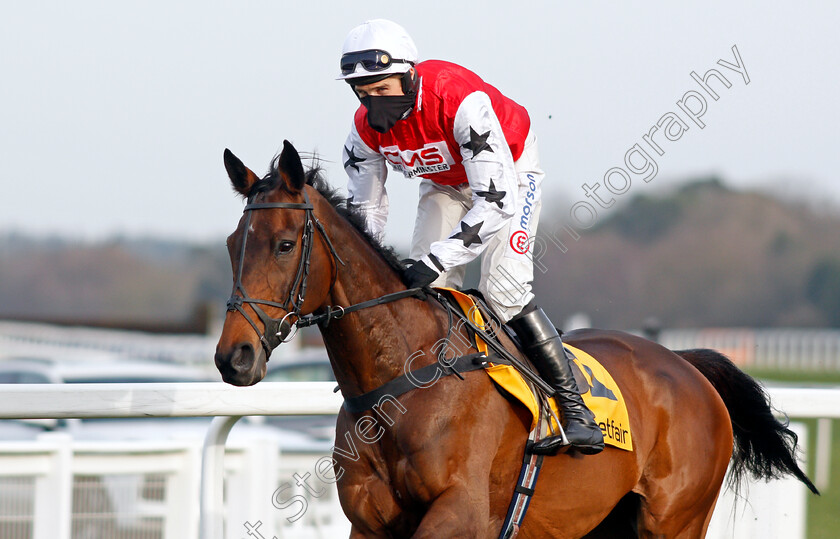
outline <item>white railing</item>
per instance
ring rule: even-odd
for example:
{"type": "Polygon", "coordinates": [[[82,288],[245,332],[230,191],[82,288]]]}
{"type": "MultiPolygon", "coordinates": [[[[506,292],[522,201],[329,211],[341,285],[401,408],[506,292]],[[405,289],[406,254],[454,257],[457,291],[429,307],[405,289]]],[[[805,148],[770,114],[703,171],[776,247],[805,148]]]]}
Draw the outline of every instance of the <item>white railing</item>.
{"type": "MultiPolygon", "coordinates": [[[[107,539],[194,539],[199,537],[202,439],[190,436],[168,440],[118,441],[79,441],[64,433],[47,433],[34,441],[18,442],[0,441],[0,539],[102,538],[107,539]]],[[[246,525],[262,522],[261,532],[265,538],[298,539],[345,537],[349,534],[349,525],[341,510],[334,485],[326,485],[310,476],[308,486],[317,490],[318,498],[308,495],[307,510],[297,517],[301,507],[288,500],[307,498],[306,489],[296,485],[294,479],[314,470],[317,462],[330,452],[326,448],[300,453],[278,449],[278,437],[242,437],[242,432],[235,433],[224,450],[224,522],[215,522],[215,535],[235,539],[248,536],[246,525]],[[274,506],[274,494],[281,484],[285,487],[280,499],[286,506],[274,506]]]]}
{"type": "MultiPolygon", "coordinates": [[[[222,495],[224,444],[231,425],[241,416],[270,415],[318,415],[335,413],[341,405],[341,396],[332,392],[335,384],[318,382],[261,383],[250,388],[238,388],[218,383],[156,384],[5,385],[0,392],[0,419],[171,417],[205,417],[216,416],[205,440],[201,470],[200,523],[202,539],[222,537],[224,533],[222,495]]],[[[769,388],[774,407],[794,417],[840,418],[840,389],[769,388]]],[[[44,481],[61,481],[61,474],[69,474],[67,462],[72,456],[65,451],[56,451],[51,453],[57,467],[52,474],[40,474],[44,481]]],[[[51,522],[50,532],[44,536],[61,539],[69,537],[69,523],[51,522]]],[[[28,455],[40,449],[21,443],[20,455],[28,455]]],[[[71,502],[64,497],[61,502],[65,506],[71,502]]],[[[36,513],[35,518],[44,518],[36,513]]]]}
{"type": "Polygon", "coordinates": [[[74,384],[19,384],[3,385],[0,394],[0,419],[174,417],[253,416],[266,415],[315,415],[336,414],[343,402],[341,395],[333,392],[336,383],[324,382],[267,382],[248,387],[236,387],[219,382],[191,383],[74,384]]]}
{"type": "MultiPolygon", "coordinates": [[[[0,419],[175,417],[215,417],[208,432],[202,452],[200,510],[200,539],[213,539],[223,536],[223,482],[225,443],[230,428],[241,416],[278,415],[327,415],[336,413],[342,402],[341,395],[333,393],[334,383],[313,382],[279,383],[261,383],[253,387],[239,388],[221,383],[133,384],[107,384],[5,385],[0,393],[0,419]]],[[[70,536],[50,533],[46,537],[62,538],[70,536]]],[[[62,532],[70,529],[65,526],[55,530],[62,532]]]]}
{"type": "MultiPolygon", "coordinates": [[[[35,355],[63,357],[76,350],[81,357],[87,358],[97,353],[177,362],[212,369],[212,363],[206,359],[212,357],[220,330],[211,331],[209,335],[165,335],[107,329],[64,327],[46,324],[0,320],[0,348],[8,355],[35,355]]],[[[840,370],[840,329],[818,328],[699,328],[677,329],[665,327],[661,331],[659,341],[669,349],[710,348],[724,352],[738,364],[773,369],[840,370]]],[[[285,353],[289,353],[289,347],[297,345],[298,340],[284,346],[285,353]]]]}
{"type": "Polygon", "coordinates": [[[170,361],[193,366],[212,368],[212,359],[220,330],[207,335],[194,335],[156,334],[125,330],[60,326],[48,324],[0,320],[0,349],[7,356],[19,355],[33,357],[78,357],[82,359],[101,357],[129,357],[140,359],[170,361]]]}
{"type": "Polygon", "coordinates": [[[709,348],[722,352],[740,366],[746,366],[769,369],[824,371],[840,371],[840,329],[808,328],[705,328],[701,329],[663,329],[658,342],[670,349],[709,348]]]}

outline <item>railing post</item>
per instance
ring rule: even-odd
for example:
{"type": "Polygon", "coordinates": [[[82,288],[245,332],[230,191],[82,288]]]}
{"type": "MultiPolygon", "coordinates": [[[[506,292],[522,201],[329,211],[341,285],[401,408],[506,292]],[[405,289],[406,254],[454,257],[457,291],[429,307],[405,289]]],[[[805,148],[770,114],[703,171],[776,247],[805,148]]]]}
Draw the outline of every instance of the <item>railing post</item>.
{"type": "MultiPolygon", "coordinates": [[[[225,483],[225,490],[228,496],[225,505],[228,517],[225,524],[226,538],[237,539],[247,536],[257,538],[263,535],[265,539],[270,539],[275,536],[278,511],[272,504],[274,492],[278,487],[280,451],[277,439],[264,435],[248,439],[246,444],[228,447],[234,451],[239,450],[239,466],[234,467],[229,464],[225,467],[228,472],[225,483]],[[253,532],[248,532],[252,526],[256,528],[253,532]],[[259,531],[259,525],[264,526],[259,531]]],[[[225,455],[230,458],[230,450],[225,455]]]]}
{"type": "Polygon", "coordinates": [[[174,473],[168,478],[166,496],[166,500],[181,500],[178,504],[182,510],[173,512],[166,517],[163,539],[190,539],[198,537],[199,520],[196,515],[200,512],[200,494],[199,500],[195,500],[196,493],[201,492],[200,480],[201,474],[201,447],[196,443],[189,443],[183,447],[183,463],[180,470],[174,473]]]}
{"type": "Polygon", "coordinates": [[[73,472],[72,468],[73,442],[71,436],[63,433],[49,433],[40,436],[38,440],[52,446],[50,458],[51,462],[46,473],[36,477],[33,522],[33,539],[71,539],[73,472]]]}
{"type": "Polygon", "coordinates": [[[224,465],[225,443],[231,428],[242,416],[222,416],[213,419],[206,435],[202,452],[201,481],[200,508],[200,528],[199,535],[200,539],[224,539],[224,465]]]}
{"type": "Polygon", "coordinates": [[[832,430],[832,418],[821,417],[817,421],[816,446],[815,473],[814,485],[821,490],[826,490],[829,486],[830,480],[832,430]]]}

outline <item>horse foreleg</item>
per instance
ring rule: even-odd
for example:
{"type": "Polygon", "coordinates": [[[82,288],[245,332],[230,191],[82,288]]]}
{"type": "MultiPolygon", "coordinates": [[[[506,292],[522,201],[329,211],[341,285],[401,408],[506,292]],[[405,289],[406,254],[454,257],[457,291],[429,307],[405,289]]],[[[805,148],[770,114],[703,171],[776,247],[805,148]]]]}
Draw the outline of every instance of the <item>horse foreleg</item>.
{"type": "Polygon", "coordinates": [[[435,499],[425,514],[416,531],[411,537],[417,539],[449,537],[468,538],[485,538],[489,536],[490,515],[489,500],[482,492],[486,493],[486,489],[478,489],[468,488],[464,485],[452,486],[435,499]]]}
{"type": "Polygon", "coordinates": [[[402,512],[386,483],[376,480],[369,480],[359,484],[344,485],[340,497],[345,514],[352,524],[350,539],[368,539],[392,537],[394,531],[400,528],[398,521],[402,512]]]}

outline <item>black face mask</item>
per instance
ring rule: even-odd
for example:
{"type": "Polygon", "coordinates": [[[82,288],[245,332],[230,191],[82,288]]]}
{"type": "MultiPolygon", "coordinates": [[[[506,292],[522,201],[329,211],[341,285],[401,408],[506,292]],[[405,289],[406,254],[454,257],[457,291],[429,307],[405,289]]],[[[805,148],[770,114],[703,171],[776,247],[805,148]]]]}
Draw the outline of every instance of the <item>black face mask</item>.
{"type": "Polygon", "coordinates": [[[396,96],[366,96],[360,99],[361,102],[367,110],[367,117],[370,127],[376,131],[381,133],[385,133],[391,129],[398,121],[406,118],[412,110],[415,102],[416,92],[410,92],[409,94],[396,96]]]}

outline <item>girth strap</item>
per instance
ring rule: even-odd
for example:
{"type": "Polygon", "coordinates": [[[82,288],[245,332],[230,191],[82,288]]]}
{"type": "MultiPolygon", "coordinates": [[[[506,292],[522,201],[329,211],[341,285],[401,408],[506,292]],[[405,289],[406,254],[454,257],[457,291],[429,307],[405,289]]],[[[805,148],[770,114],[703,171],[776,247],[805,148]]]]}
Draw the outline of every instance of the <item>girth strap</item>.
{"type": "Polygon", "coordinates": [[[544,459],[544,455],[534,455],[531,451],[534,441],[541,436],[541,429],[542,421],[531,433],[527,441],[522,465],[508,510],[499,535],[499,539],[515,539],[523,522],[533,496],[541,467],[544,459]]]}
{"type": "MultiPolygon", "coordinates": [[[[373,390],[358,396],[344,399],[343,408],[350,413],[359,413],[370,409],[379,404],[381,399],[386,396],[395,397],[406,393],[414,389],[418,389],[431,382],[439,372],[441,377],[455,374],[459,375],[463,373],[486,368],[491,359],[483,353],[476,353],[456,358],[453,362],[445,364],[437,362],[422,368],[411,371],[373,390]]],[[[493,357],[491,361],[495,364],[500,363],[501,358],[493,357]]]]}

